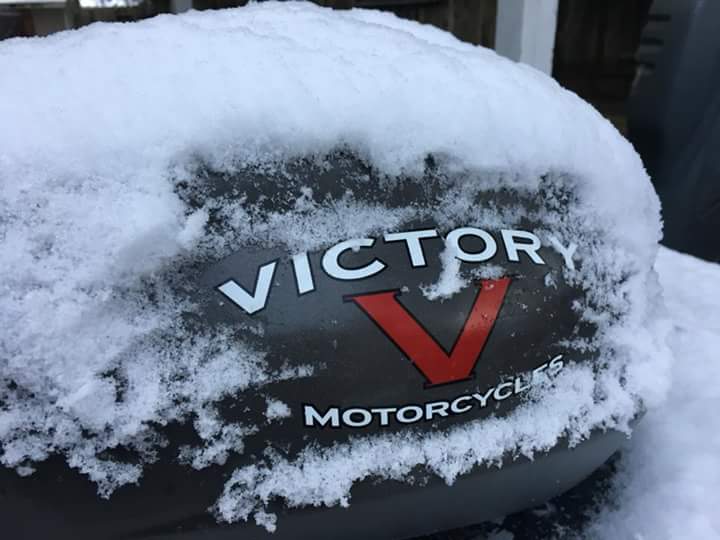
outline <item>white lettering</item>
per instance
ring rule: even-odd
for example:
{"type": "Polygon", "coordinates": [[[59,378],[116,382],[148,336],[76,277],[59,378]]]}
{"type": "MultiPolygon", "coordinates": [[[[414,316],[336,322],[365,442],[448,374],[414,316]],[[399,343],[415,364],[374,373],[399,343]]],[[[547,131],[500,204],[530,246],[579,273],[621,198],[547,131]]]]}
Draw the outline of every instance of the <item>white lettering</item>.
{"type": "Polygon", "coordinates": [[[436,402],[425,403],[425,416],[427,420],[431,420],[434,415],[439,415],[444,417],[448,416],[447,410],[449,407],[448,403],[444,401],[440,401],[436,402]]]}
{"type": "Polygon", "coordinates": [[[350,427],[365,427],[372,422],[372,414],[368,410],[360,408],[351,408],[345,410],[342,415],[342,419],[344,424],[350,427]],[[358,415],[362,418],[358,420],[353,420],[353,415],[358,415]]]}
{"type": "Polygon", "coordinates": [[[572,243],[567,247],[563,246],[563,245],[555,236],[550,236],[549,239],[552,245],[563,257],[566,266],[571,270],[575,270],[574,262],[572,258],[577,248],[576,244],[572,243]]]}
{"type": "Polygon", "coordinates": [[[503,229],[501,233],[509,261],[519,262],[519,251],[525,252],[535,264],[545,264],[542,258],[538,255],[537,251],[541,246],[540,239],[535,235],[529,232],[519,230],[503,229]],[[515,239],[529,240],[531,243],[518,243],[515,239]]]}
{"type": "Polygon", "coordinates": [[[399,409],[396,416],[398,421],[401,423],[412,423],[416,422],[423,417],[424,413],[421,407],[414,405],[409,405],[399,409]],[[409,417],[407,415],[408,411],[414,415],[409,417]]]}
{"type": "Polygon", "coordinates": [[[396,412],[398,408],[392,407],[387,407],[383,408],[375,408],[371,409],[371,413],[380,415],[380,425],[385,426],[389,425],[389,413],[396,412]]]}
{"type": "Polygon", "coordinates": [[[438,232],[434,229],[424,229],[426,230],[409,231],[394,233],[389,233],[384,235],[385,242],[389,242],[405,241],[406,247],[413,268],[423,267],[427,265],[421,241],[423,239],[438,237],[438,232]]]}
{"type": "Polygon", "coordinates": [[[472,227],[464,227],[453,230],[449,233],[446,238],[447,245],[453,250],[455,255],[459,260],[467,262],[482,262],[490,259],[497,253],[497,245],[493,237],[484,230],[472,227]],[[485,246],[482,251],[475,253],[469,253],[464,251],[460,246],[460,239],[465,236],[474,236],[479,238],[484,241],[485,246]]]}
{"type": "Polygon", "coordinates": [[[247,313],[251,315],[263,309],[266,305],[270,289],[277,265],[276,260],[260,267],[256,280],[255,288],[252,295],[233,280],[228,280],[217,288],[223,294],[247,313]]]}
{"type": "MultiPolygon", "coordinates": [[[[332,427],[365,428],[377,419],[380,426],[388,426],[392,421],[404,424],[411,424],[423,421],[431,421],[438,417],[447,417],[451,414],[466,414],[474,408],[474,401],[479,403],[480,408],[486,407],[489,403],[502,401],[527,390],[533,385],[533,379],[524,384],[522,376],[517,376],[511,381],[507,381],[490,388],[484,393],[463,394],[450,401],[443,400],[427,402],[422,405],[411,404],[400,407],[379,407],[368,409],[356,406],[345,409],[330,407],[323,414],[311,405],[304,405],[304,423],[306,427],[332,427]]],[[[533,378],[549,368],[556,374],[563,366],[562,355],[557,355],[549,362],[544,363],[533,371],[533,378]]]]}
{"type": "Polygon", "coordinates": [[[522,377],[517,377],[514,381],[515,388],[514,389],[514,394],[518,394],[527,390],[532,387],[531,386],[531,381],[530,381],[525,385],[523,387],[523,384],[522,377]]]}
{"type": "Polygon", "coordinates": [[[377,274],[387,266],[376,258],[366,266],[360,268],[350,269],[342,267],[339,263],[340,256],[347,250],[356,250],[362,247],[371,247],[375,244],[375,239],[365,238],[348,240],[340,243],[327,250],[322,259],[322,267],[326,274],[333,278],[341,280],[356,280],[370,277],[377,274]]]}
{"type": "Polygon", "coordinates": [[[307,253],[294,254],[292,258],[292,262],[298,294],[302,295],[315,290],[315,286],[307,253]]]}
{"type": "Polygon", "coordinates": [[[311,405],[304,405],[304,426],[313,427],[317,421],[320,427],[325,427],[329,422],[331,427],[339,427],[340,425],[339,413],[337,408],[329,408],[325,414],[321,416],[319,412],[311,405]]]}
{"type": "Polygon", "coordinates": [[[485,407],[487,403],[487,400],[494,390],[494,386],[487,391],[484,395],[476,393],[472,394],[473,398],[480,402],[480,407],[485,407]]]}
{"type": "Polygon", "coordinates": [[[466,412],[472,409],[472,405],[466,405],[461,408],[460,405],[461,402],[471,401],[473,398],[470,396],[464,395],[466,396],[461,396],[452,401],[450,405],[450,410],[455,414],[461,414],[466,412]]]}
{"type": "Polygon", "coordinates": [[[563,355],[557,355],[557,356],[553,358],[550,362],[550,369],[554,371],[556,373],[560,371],[564,366],[564,362],[562,361],[563,355]]]}
{"type": "Polygon", "coordinates": [[[513,393],[512,389],[514,383],[506,382],[498,385],[493,392],[493,396],[496,401],[501,401],[506,399],[510,397],[513,393]],[[509,388],[510,390],[505,393],[501,393],[501,388],[509,388]]]}

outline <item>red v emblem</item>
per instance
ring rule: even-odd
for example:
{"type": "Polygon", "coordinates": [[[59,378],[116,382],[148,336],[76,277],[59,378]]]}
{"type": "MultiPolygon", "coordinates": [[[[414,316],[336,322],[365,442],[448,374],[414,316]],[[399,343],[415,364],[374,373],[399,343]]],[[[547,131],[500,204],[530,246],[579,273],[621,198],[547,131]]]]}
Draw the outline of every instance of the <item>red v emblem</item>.
{"type": "Polygon", "coordinates": [[[449,354],[442,347],[398,301],[399,290],[348,296],[347,300],[352,301],[358,305],[414,364],[433,385],[454,382],[468,378],[473,370],[495,321],[510,283],[510,278],[506,277],[496,280],[483,280],[469,315],[449,354]]]}

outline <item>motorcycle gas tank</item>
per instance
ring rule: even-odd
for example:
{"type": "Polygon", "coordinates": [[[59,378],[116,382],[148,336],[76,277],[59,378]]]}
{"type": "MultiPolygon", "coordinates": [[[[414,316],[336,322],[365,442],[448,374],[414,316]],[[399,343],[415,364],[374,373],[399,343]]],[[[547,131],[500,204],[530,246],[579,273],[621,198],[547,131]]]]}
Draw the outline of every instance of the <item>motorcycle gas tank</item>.
{"type": "MultiPolygon", "coordinates": [[[[311,248],[251,238],[223,257],[199,257],[178,270],[188,282],[179,289],[195,307],[184,322],[200,334],[223,330],[242,347],[250,347],[260,354],[268,372],[277,376],[220,398],[222,422],[249,427],[241,445],[221,463],[197,469],[177,463],[178,449],[197,440],[188,420],[165,426],[167,444],[137,485],[123,486],[107,500],[97,497],[94,485],[55,457],[39,465],[36,473],[26,479],[2,469],[3,503],[11,531],[26,537],[51,534],[56,538],[202,538],[239,533],[250,539],[271,534],[251,523],[219,524],[209,512],[233,470],[262,463],[279,454],[292,461],[308,448],[329,448],[387,434],[435,434],[478,419],[504,416],[522,403],[537,374],[555,375],[569,361],[591,361],[593,353],[565,349],[569,340],[592,336],[596,328],[582,320],[573,305],[584,293],[563,279],[564,269],[573,262],[547,238],[548,224],[532,217],[540,203],[512,191],[497,192],[476,190],[471,203],[480,208],[512,208],[519,217],[511,223],[448,222],[425,210],[407,214],[391,228],[378,227],[363,236],[335,234],[333,240],[319,241],[311,248]]],[[[501,471],[479,468],[455,489],[427,475],[412,485],[366,479],[353,488],[353,503],[349,509],[286,509],[280,501],[270,501],[270,509],[279,514],[277,538],[334,537],[338,523],[361,536],[400,537],[455,526],[535,504],[582,479],[614,451],[616,441],[606,439],[583,452],[552,451],[547,469],[542,459],[514,464],[509,458],[501,471]],[[373,525],[367,517],[388,502],[399,512],[373,525]],[[436,519],[417,520],[417,505],[438,505],[436,519]],[[459,515],[459,501],[474,492],[474,502],[459,515]],[[484,482],[495,488],[477,494],[484,482]],[[325,530],[323,515],[332,516],[325,530]]],[[[430,210],[447,189],[447,181],[432,174],[421,182],[399,182],[387,188],[360,159],[336,154],[319,167],[307,160],[288,164],[282,175],[255,169],[227,175],[199,173],[194,189],[179,193],[197,207],[210,198],[232,197],[269,214],[290,211],[302,189],[310,184],[315,207],[331,207],[350,190],[357,201],[394,208],[413,206],[430,210]]],[[[226,228],[223,216],[211,216],[211,227],[226,228]]]]}

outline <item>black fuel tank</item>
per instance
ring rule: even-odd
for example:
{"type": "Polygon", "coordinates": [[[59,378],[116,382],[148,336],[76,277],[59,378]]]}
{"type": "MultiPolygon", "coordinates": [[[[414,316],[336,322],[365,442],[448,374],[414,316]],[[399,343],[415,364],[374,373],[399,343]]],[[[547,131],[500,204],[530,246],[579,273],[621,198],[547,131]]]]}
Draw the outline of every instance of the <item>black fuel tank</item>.
{"type": "MultiPolygon", "coordinates": [[[[564,282],[562,266],[574,263],[546,239],[552,224],[542,222],[540,210],[558,197],[528,196],[519,192],[474,190],[470,207],[488,209],[486,222],[450,223],[438,212],[450,193],[470,180],[442,175],[429,157],[426,175],[420,180],[382,178],[352,152],[342,150],[317,162],[309,159],[289,163],[282,174],[257,168],[226,174],[200,168],[192,183],[177,187],[190,206],[201,207],[211,200],[236,201],[265,215],[293,210],[301,197],[307,205],[342,212],[349,192],[356,203],[405,210],[393,227],[359,239],[338,231],[332,243],[319,240],[311,250],[289,243],[285,222],[266,221],[242,248],[218,258],[206,251],[167,270],[162,279],[177,282],[176,289],[196,306],[185,314],[185,325],[200,334],[221,330],[261,352],[271,371],[293,370],[296,376],[277,379],[221,398],[221,422],[252,427],[243,435],[242,451],[195,467],[177,464],[175,458],[185,445],[198,442],[190,423],[173,423],[162,429],[168,441],[154,464],[148,466],[141,484],[122,487],[107,500],[97,497],[95,486],[56,457],[39,465],[36,474],[25,478],[1,468],[0,512],[8,538],[338,538],[402,538],[476,522],[539,503],[579,482],[615,451],[623,436],[612,432],[599,434],[570,451],[564,442],[533,460],[506,455],[502,468],[478,466],[451,486],[416,466],[409,473],[412,483],[357,477],[349,508],[287,507],[279,499],[267,499],[267,509],[278,515],[274,534],[251,522],[219,523],[208,511],[227,517],[215,504],[220,493],[243,483],[232,472],[300,458],[309,450],[339,452],[352,461],[352,445],[362,441],[444,434],[480,419],[502,418],[522,403],[536,376],[557,374],[568,361],[591,362],[594,353],[566,350],[568,340],[593,337],[595,327],[581,320],[572,302],[583,298],[583,291],[564,282]],[[513,217],[504,223],[491,218],[500,212],[513,217]]],[[[216,232],[233,231],[225,212],[210,214],[209,224],[216,232]]],[[[263,521],[264,509],[258,522],[274,529],[275,520],[263,521]]],[[[329,466],[327,482],[335,474],[329,466]]]]}

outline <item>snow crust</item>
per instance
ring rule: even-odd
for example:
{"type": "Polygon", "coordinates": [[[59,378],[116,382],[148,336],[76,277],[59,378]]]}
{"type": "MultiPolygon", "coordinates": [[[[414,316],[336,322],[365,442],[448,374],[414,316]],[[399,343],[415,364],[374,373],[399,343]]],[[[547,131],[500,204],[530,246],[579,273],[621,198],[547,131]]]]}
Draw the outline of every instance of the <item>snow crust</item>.
{"type": "MultiPolygon", "coordinates": [[[[565,437],[576,444],[594,428],[624,428],[641,407],[660,403],[667,389],[666,323],[657,318],[659,288],[652,267],[660,235],[659,204],[637,154],[597,111],[541,73],[460,41],[441,31],[373,11],[332,12],[312,5],[265,3],[235,10],[164,16],[133,24],[99,24],[41,39],[15,39],[0,43],[0,116],[8,127],[0,130],[0,397],[0,462],[27,475],[34,464],[57,452],[96,483],[104,497],[123,484],[137,482],[163,443],[162,425],[191,419],[202,444],[185,448],[177,458],[197,468],[225,462],[230,452],[243,452],[242,438],[258,426],[222,423],[216,403],[234,392],[289,377],[312,376],[312,369],[289,357],[287,370],[269,369],[262,350],[240,340],[228,328],[201,335],[184,317],[195,309],[187,295],[194,262],[224,256],[250,244],[279,245],[301,251],[322,248],[335,241],[394,229],[423,212],[445,230],[458,225],[511,226],[530,213],[547,227],[543,239],[577,246],[578,269],[571,264],[547,283],[562,278],[588,292],[575,309],[601,329],[594,341],[567,344],[600,351],[597,366],[571,365],[506,420],[491,419],[423,437],[411,433],[357,440],[352,445],[309,449],[293,460],[283,458],[235,471],[215,509],[221,519],[254,519],[270,529],[277,525],[263,504],[276,497],[291,505],[348,503],[351,483],[367,477],[403,478],[418,464],[449,482],[479,463],[497,462],[502,455],[540,452],[565,437]],[[306,157],[317,159],[348,147],[379,172],[387,183],[421,178],[430,154],[448,177],[447,196],[434,208],[396,208],[356,199],[351,192],[329,202],[313,198],[313,185],[303,186],[290,210],[267,212],[244,201],[209,198],[199,209],[187,202],[200,166],[230,173],[257,167],[285,174],[279,163],[306,157]],[[541,203],[538,209],[477,208],[475,194],[508,189],[541,203]],[[108,449],[131,449],[139,459],[130,463],[108,457],[108,449]]],[[[449,297],[466,283],[449,256],[440,281],[426,289],[435,299],[449,297]]]]}

